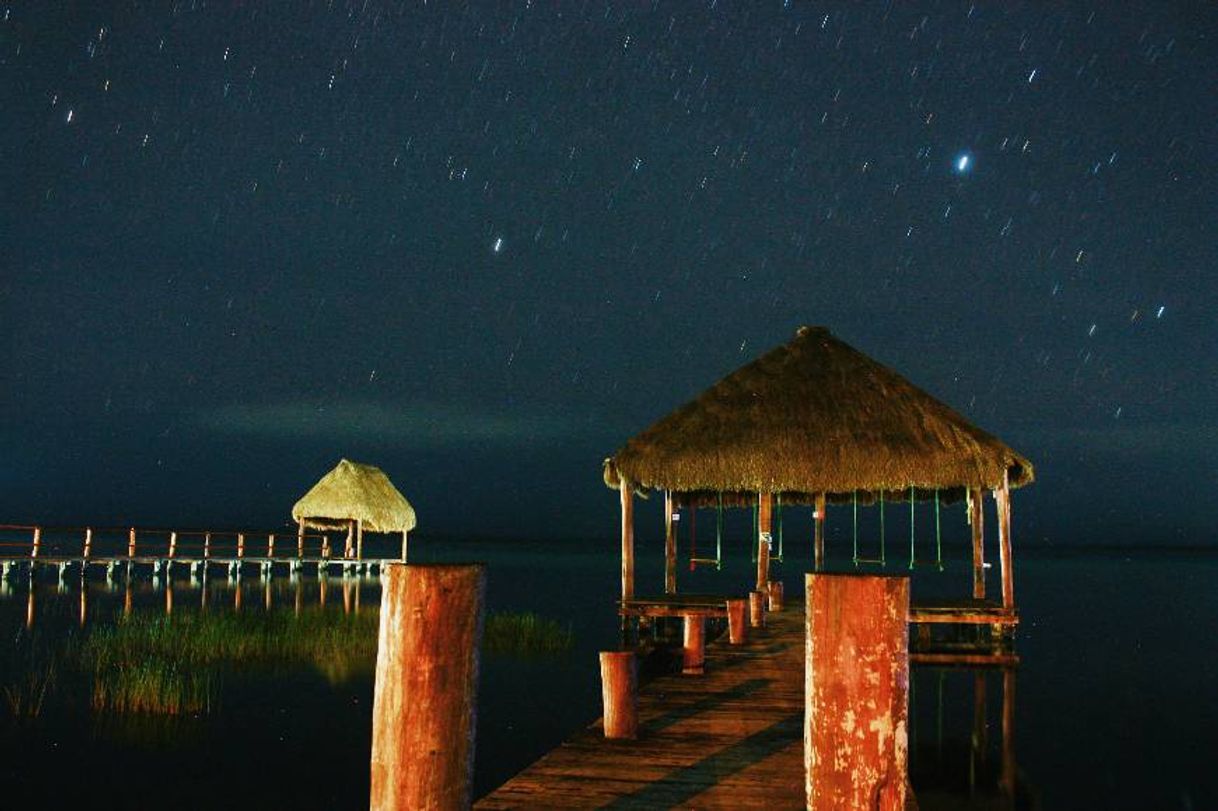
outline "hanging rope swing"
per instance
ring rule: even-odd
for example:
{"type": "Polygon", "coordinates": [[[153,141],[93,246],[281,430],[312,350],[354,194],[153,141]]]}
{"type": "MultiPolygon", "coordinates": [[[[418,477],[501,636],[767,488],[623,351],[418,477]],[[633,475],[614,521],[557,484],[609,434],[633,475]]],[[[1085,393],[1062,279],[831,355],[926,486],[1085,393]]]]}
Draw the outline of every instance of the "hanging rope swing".
{"type": "Polygon", "coordinates": [[[721,492],[717,494],[716,517],[716,535],[715,558],[701,558],[697,556],[696,539],[696,506],[691,508],[691,537],[690,570],[693,571],[699,565],[713,565],[717,570],[721,570],[722,561],[723,498],[721,492]]]}
{"type": "Polygon", "coordinates": [[[852,536],[853,540],[853,563],[857,567],[863,564],[878,565],[882,567],[886,567],[886,534],[884,510],[884,495],[882,489],[878,494],[878,501],[880,525],[879,558],[865,558],[859,556],[858,529],[858,491],[854,490],[852,498],[853,526],[852,536]]]}
{"type": "Polygon", "coordinates": [[[915,521],[914,505],[915,501],[915,488],[911,484],[910,491],[910,538],[909,569],[913,569],[918,566],[935,566],[939,571],[943,571],[941,539],[940,501],[939,488],[934,488],[935,528],[935,557],[933,561],[919,561],[916,556],[915,521]]]}

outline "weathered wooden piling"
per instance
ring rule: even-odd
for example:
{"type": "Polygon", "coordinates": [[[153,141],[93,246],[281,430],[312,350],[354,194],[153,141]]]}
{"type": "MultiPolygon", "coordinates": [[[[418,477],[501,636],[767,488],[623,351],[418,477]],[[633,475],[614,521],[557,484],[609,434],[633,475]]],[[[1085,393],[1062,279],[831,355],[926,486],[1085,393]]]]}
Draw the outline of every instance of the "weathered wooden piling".
{"type": "Polygon", "coordinates": [[[904,811],[908,779],[907,711],[909,670],[908,647],[909,579],[905,577],[807,574],[804,752],[807,808],[817,810],[859,808],[904,811]]]}
{"type": "Polygon", "coordinates": [[[749,623],[752,628],[760,628],[765,626],[765,604],[766,596],[763,591],[752,591],[749,595],[749,623]]]}
{"type": "Polygon", "coordinates": [[[638,694],[637,661],[634,651],[604,651],[599,653],[602,685],[604,737],[611,739],[635,739],[638,732],[638,715],[637,706],[638,694]]]}
{"type": "Polygon", "coordinates": [[[684,618],[683,659],[682,672],[689,675],[699,675],[704,673],[705,661],[705,616],[688,614],[684,618]]]}
{"type": "Polygon", "coordinates": [[[374,697],[370,808],[388,811],[429,808],[446,809],[469,808],[471,801],[479,650],[483,624],[486,579],[484,565],[415,565],[393,564],[387,567],[383,588],[374,697]]]}
{"type": "Polygon", "coordinates": [[[784,588],[782,580],[769,580],[767,591],[768,599],[768,610],[771,612],[782,612],[784,603],[784,588]]]}
{"type": "Polygon", "coordinates": [[[746,617],[747,601],[743,599],[730,599],[725,602],[729,629],[729,644],[738,645],[744,644],[747,639],[747,626],[746,617]]]}

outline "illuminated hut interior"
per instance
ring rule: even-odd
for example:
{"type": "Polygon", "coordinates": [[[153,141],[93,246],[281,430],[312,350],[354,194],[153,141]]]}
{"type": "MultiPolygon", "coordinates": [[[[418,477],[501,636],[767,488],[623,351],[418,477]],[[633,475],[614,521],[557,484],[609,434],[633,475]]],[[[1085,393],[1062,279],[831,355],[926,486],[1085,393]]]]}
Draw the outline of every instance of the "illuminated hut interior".
{"type": "Polygon", "coordinates": [[[333,530],[347,530],[343,557],[358,560],[363,558],[363,536],[365,532],[402,534],[401,559],[406,561],[408,532],[416,527],[416,516],[413,507],[379,468],[343,459],[293,506],[292,515],[302,536],[306,529],[333,530]]]}
{"type": "MultiPolygon", "coordinates": [[[[965,501],[972,526],[972,597],[935,606],[914,604],[910,620],[917,623],[975,623],[1008,628],[1017,622],[1010,529],[1010,491],[1033,481],[1033,467],[1027,459],[938,400],[819,327],[801,327],[793,339],[734,372],[631,439],[603,465],[606,484],[621,492],[621,607],[625,616],[659,616],[683,613],[677,587],[676,511],[691,507],[755,507],[757,590],[764,591],[769,581],[772,516],[776,505],[814,505],[813,567],[824,568],[826,504],[851,504],[856,519],[862,505],[883,504],[906,503],[911,517],[916,503],[933,502],[937,527],[940,504],[965,501]],[[665,539],[665,594],[646,598],[634,594],[633,494],[656,490],[664,495],[665,539]],[[988,492],[995,501],[1001,576],[1001,600],[986,599],[983,502],[988,492]]],[[[854,564],[879,563],[860,557],[856,532],[854,564]]]]}

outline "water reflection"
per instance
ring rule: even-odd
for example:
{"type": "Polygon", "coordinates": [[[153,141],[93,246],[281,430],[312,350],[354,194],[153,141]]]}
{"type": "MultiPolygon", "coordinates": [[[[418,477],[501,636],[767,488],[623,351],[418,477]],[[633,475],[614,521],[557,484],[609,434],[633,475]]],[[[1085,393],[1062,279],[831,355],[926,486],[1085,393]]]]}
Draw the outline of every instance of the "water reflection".
{"type": "Polygon", "coordinates": [[[1015,743],[1015,707],[1018,660],[1009,655],[995,657],[991,665],[976,665],[976,657],[963,657],[957,664],[943,658],[932,664],[915,665],[911,671],[910,710],[910,777],[922,809],[965,809],[991,811],[1036,808],[1034,793],[1017,770],[1015,743]],[[995,741],[990,733],[996,715],[999,734],[995,741]]]}

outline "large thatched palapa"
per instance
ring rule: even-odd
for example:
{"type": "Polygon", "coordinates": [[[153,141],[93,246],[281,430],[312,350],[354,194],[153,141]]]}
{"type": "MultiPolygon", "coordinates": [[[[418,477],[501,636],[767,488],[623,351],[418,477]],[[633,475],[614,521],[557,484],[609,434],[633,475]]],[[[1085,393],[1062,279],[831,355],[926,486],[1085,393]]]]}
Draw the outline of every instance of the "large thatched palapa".
{"type": "Polygon", "coordinates": [[[362,558],[362,536],[364,531],[402,534],[402,560],[406,558],[407,535],[416,525],[416,515],[412,506],[379,468],[343,459],[293,506],[292,515],[302,533],[307,527],[325,530],[348,529],[346,555],[362,558]],[[356,541],[354,551],[352,547],[353,535],[356,541]]]}
{"type": "MultiPolygon", "coordinates": [[[[826,502],[970,499],[974,537],[974,600],[985,597],[981,500],[988,489],[996,499],[1003,574],[1002,621],[1015,622],[1010,557],[1009,490],[1033,481],[1033,466],[1026,458],[891,370],[844,343],[821,327],[802,327],[790,341],[737,370],[634,437],[604,463],[605,483],[623,493],[623,604],[633,600],[633,532],[630,526],[631,491],[655,489],[665,493],[668,561],[665,592],[675,593],[675,547],[672,514],[676,507],[720,503],[756,505],[760,514],[757,589],[765,589],[769,574],[769,517],[773,498],[784,504],[816,504],[815,559],[818,569],[823,562],[823,526],[826,502]]],[[[987,612],[975,622],[992,621],[994,612],[987,612]]]]}

